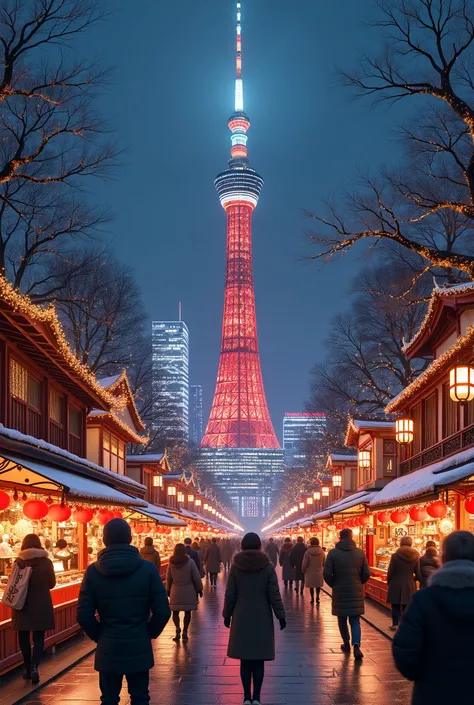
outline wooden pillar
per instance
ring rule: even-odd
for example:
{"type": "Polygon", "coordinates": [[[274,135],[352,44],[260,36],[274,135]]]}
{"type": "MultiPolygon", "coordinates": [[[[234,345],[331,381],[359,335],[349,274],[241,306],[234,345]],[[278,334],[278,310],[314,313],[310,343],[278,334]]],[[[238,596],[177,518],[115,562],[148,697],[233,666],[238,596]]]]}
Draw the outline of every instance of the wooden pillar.
{"type": "Polygon", "coordinates": [[[78,566],[79,570],[86,570],[88,566],[88,544],[87,537],[88,525],[83,523],[78,523],[78,566]]]}

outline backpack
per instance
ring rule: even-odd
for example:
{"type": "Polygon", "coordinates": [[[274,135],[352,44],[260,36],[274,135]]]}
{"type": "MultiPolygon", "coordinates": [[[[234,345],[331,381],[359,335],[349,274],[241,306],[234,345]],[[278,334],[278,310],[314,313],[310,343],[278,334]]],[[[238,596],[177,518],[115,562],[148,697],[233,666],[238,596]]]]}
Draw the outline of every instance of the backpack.
{"type": "Polygon", "coordinates": [[[8,607],[17,610],[21,610],[24,606],[28,591],[28,587],[31,575],[33,569],[21,560],[16,560],[14,565],[2,598],[2,603],[8,607]]]}

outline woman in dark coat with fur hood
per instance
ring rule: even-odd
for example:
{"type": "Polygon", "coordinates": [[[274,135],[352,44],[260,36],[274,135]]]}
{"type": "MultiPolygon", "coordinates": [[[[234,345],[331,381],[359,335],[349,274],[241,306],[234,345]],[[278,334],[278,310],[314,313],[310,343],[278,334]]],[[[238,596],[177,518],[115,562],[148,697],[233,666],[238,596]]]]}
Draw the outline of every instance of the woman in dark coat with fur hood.
{"type": "Polygon", "coordinates": [[[27,534],[23,540],[21,550],[17,560],[23,562],[32,569],[25,604],[21,610],[12,610],[12,627],[17,632],[25,666],[24,679],[30,679],[35,684],[39,682],[38,668],[44,651],[45,632],[54,629],[55,625],[53,605],[50,590],[55,587],[56,581],[53,565],[48,556],[48,552],[42,548],[39,537],[34,534],[27,534]],[[33,652],[31,651],[30,638],[30,632],[33,636],[33,652]]]}
{"type": "Polygon", "coordinates": [[[387,576],[388,590],[387,601],[392,607],[392,624],[390,627],[394,632],[397,629],[402,612],[410,602],[417,589],[416,581],[421,582],[420,562],[418,552],[412,546],[412,538],[407,536],[401,539],[399,548],[392,556],[389,566],[387,576]]]}
{"type": "Polygon", "coordinates": [[[414,682],[412,705],[445,705],[448,701],[460,705],[471,705],[474,701],[472,690],[472,664],[474,660],[474,642],[472,636],[474,632],[474,536],[468,531],[458,531],[449,535],[444,541],[442,547],[442,565],[432,576],[428,587],[416,593],[404,614],[393,643],[393,654],[396,666],[403,676],[414,682]]]}
{"type": "Polygon", "coordinates": [[[439,555],[434,541],[428,541],[426,545],[425,554],[420,559],[420,565],[421,579],[420,588],[428,587],[429,579],[432,575],[440,566],[439,555]]]}
{"type": "Polygon", "coordinates": [[[234,557],[227,585],[223,613],[225,627],[231,628],[228,649],[228,657],[241,660],[241,677],[244,690],[244,705],[259,705],[261,689],[264,677],[264,662],[275,660],[275,643],[273,613],[279,621],[281,630],[286,627],[285,612],[281,598],[275,569],[268,558],[261,550],[261,542],[258,534],[250,533],[242,539],[241,550],[234,557]],[[253,679],[253,695],[250,691],[253,679]]]}

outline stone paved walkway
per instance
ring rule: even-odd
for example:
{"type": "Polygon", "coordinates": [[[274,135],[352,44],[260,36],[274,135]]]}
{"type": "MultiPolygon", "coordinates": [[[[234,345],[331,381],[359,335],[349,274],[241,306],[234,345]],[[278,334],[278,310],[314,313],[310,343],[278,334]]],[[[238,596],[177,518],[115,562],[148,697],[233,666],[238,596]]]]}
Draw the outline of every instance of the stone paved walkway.
{"type": "MultiPolygon", "coordinates": [[[[405,705],[411,701],[411,686],[397,672],[392,663],[391,642],[366,623],[362,627],[362,648],[366,656],[360,665],[340,651],[340,638],[335,620],[331,615],[329,598],[324,594],[320,608],[310,605],[308,592],[303,599],[293,592],[283,591],[288,623],[287,630],[277,633],[277,660],[267,665],[262,697],[263,705],[405,705]]],[[[151,705],[236,705],[243,702],[238,662],[226,658],[228,633],[220,618],[225,583],[221,576],[217,591],[213,591],[206,585],[204,598],[191,626],[189,643],[176,645],[172,640],[174,630],[171,622],[155,645],[156,665],[151,675],[151,705]]],[[[30,705],[84,705],[99,702],[98,678],[93,669],[93,657],[89,657],[77,666],[24,701],[30,705]]],[[[122,703],[130,702],[124,691],[122,703]]]]}

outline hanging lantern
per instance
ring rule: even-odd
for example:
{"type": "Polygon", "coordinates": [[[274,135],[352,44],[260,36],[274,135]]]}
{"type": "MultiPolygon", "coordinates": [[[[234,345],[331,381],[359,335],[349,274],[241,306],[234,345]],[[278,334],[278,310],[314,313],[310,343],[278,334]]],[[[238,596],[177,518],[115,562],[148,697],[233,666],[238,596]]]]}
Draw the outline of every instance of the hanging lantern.
{"type": "Polygon", "coordinates": [[[411,508],[409,514],[411,519],[415,522],[422,522],[428,520],[428,513],[424,507],[418,507],[416,506],[411,508]]]}
{"type": "Polygon", "coordinates": [[[358,452],[358,464],[360,469],[367,469],[371,467],[371,451],[369,450],[362,450],[358,452]]]}
{"type": "Polygon", "coordinates": [[[163,477],[161,474],[157,474],[153,476],[153,486],[157,488],[162,488],[163,486],[163,477]]]}
{"type": "Polygon", "coordinates": [[[390,520],[390,513],[386,511],[382,511],[377,514],[377,519],[379,523],[388,523],[390,520]]]}
{"type": "Polygon", "coordinates": [[[195,502],[195,506],[197,507],[201,507],[202,503],[202,500],[200,499],[196,499],[195,502]]]}
{"type": "Polygon", "coordinates": [[[0,491],[0,511],[2,511],[8,508],[10,504],[10,497],[6,492],[2,491],[0,491]]]}
{"type": "Polygon", "coordinates": [[[367,526],[371,524],[371,515],[367,514],[360,517],[359,518],[359,525],[362,526],[367,526]]]}
{"type": "Polygon", "coordinates": [[[123,517],[123,513],[119,510],[115,510],[111,513],[113,513],[113,518],[117,518],[122,519],[123,517]]]}
{"type": "Polygon", "coordinates": [[[468,513],[474,515],[474,495],[465,500],[465,508],[468,513]]]}
{"type": "Polygon", "coordinates": [[[184,503],[185,499],[184,494],[185,493],[179,492],[177,496],[177,499],[178,503],[184,503]]]}
{"type": "Polygon", "coordinates": [[[23,512],[26,517],[33,520],[38,520],[42,519],[46,517],[49,509],[47,504],[41,500],[28,500],[23,506],[23,512]]]}
{"type": "Polygon", "coordinates": [[[390,514],[390,519],[393,523],[397,524],[401,524],[405,522],[406,521],[408,517],[408,513],[404,511],[398,510],[396,510],[390,514]]]}
{"type": "Polygon", "coordinates": [[[188,497],[188,503],[194,503],[194,496],[193,494],[189,494],[188,497]]]}
{"type": "Polygon", "coordinates": [[[328,497],[330,492],[330,488],[326,486],[322,487],[322,496],[324,497],[328,497]]]}
{"type": "Polygon", "coordinates": [[[314,499],[313,501],[313,497],[308,497],[307,500],[307,505],[313,505],[314,499]]]}
{"type": "Polygon", "coordinates": [[[76,523],[85,524],[89,523],[92,519],[94,515],[93,511],[87,508],[80,507],[75,510],[73,514],[73,519],[76,523]]]}
{"type": "Polygon", "coordinates": [[[340,474],[334,474],[332,477],[332,481],[333,487],[341,487],[342,485],[342,475],[340,474]]]}
{"type": "Polygon", "coordinates": [[[143,533],[144,531],[144,526],[142,525],[136,525],[134,528],[135,533],[139,535],[143,533]]]}
{"type": "Polygon", "coordinates": [[[61,503],[62,504],[54,504],[49,507],[48,514],[49,518],[53,521],[58,522],[63,522],[68,520],[71,516],[72,511],[70,507],[61,503]]]}
{"type": "Polygon", "coordinates": [[[99,524],[104,525],[114,518],[113,513],[112,511],[105,509],[100,509],[97,515],[97,520],[99,524]]]}
{"type": "Polygon", "coordinates": [[[176,488],[175,486],[168,486],[167,491],[168,496],[176,496],[177,493],[176,488]]]}
{"type": "Polygon", "coordinates": [[[320,501],[321,497],[321,492],[319,491],[315,491],[313,494],[313,499],[316,501],[320,501]]]}
{"type": "Polygon", "coordinates": [[[449,388],[450,398],[455,402],[463,404],[474,399],[474,368],[467,364],[463,363],[459,363],[449,371],[449,388]]]}
{"type": "Polygon", "coordinates": [[[436,519],[440,519],[444,518],[447,513],[448,509],[447,505],[441,501],[436,501],[427,507],[427,512],[429,516],[436,519]]]}
{"type": "Polygon", "coordinates": [[[414,424],[413,419],[405,417],[396,419],[396,439],[398,443],[403,444],[407,444],[413,442],[414,432],[414,424]]]}
{"type": "Polygon", "coordinates": [[[305,505],[304,502],[300,502],[299,507],[300,509],[304,509],[305,505]]]}

